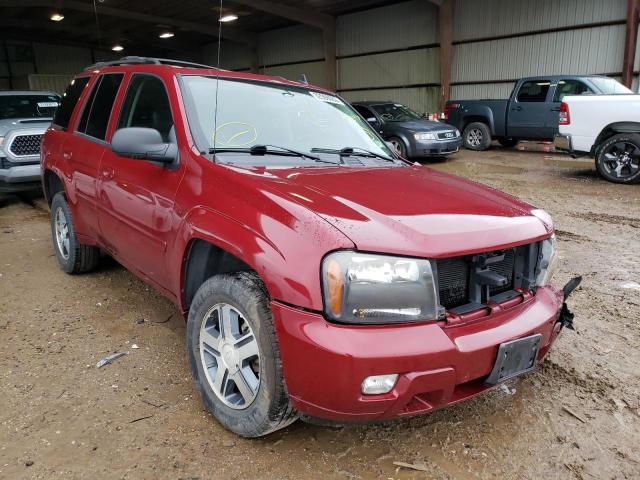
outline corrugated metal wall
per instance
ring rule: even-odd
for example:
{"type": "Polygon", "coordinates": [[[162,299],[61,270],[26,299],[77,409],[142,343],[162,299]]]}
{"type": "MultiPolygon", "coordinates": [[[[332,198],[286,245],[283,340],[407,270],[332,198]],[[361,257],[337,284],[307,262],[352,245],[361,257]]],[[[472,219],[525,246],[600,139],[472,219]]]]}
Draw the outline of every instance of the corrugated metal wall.
{"type": "Polygon", "coordinates": [[[506,98],[510,93],[514,80],[525,76],[543,74],[615,74],[621,72],[625,32],[626,0],[539,0],[535,2],[524,0],[455,0],[454,49],[451,97],[464,99],[485,98],[506,98]],[[509,38],[494,38],[511,35],[509,38]]]}
{"type": "Polygon", "coordinates": [[[415,46],[433,44],[437,43],[437,8],[423,0],[415,0],[342,16],[337,18],[338,56],[343,56],[384,50],[399,49],[415,46]]]}
{"type": "Polygon", "coordinates": [[[93,51],[89,48],[33,42],[10,40],[3,40],[0,46],[0,89],[14,89],[49,90],[59,92],[63,92],[72,77],[95,61],[116,59],[122,56],[114,52],[105,52],[93,51]],[[5,53],[5,42],[8,59],[5,53]]]}
{"type": "Polygon", "coordinates": [[[624,20],[626,16],[626,0],[467,0],[456,0],[455,7],[454,41],[469,40],[540,30],[559,28],[571,26],[619,20],[624,20]]]}

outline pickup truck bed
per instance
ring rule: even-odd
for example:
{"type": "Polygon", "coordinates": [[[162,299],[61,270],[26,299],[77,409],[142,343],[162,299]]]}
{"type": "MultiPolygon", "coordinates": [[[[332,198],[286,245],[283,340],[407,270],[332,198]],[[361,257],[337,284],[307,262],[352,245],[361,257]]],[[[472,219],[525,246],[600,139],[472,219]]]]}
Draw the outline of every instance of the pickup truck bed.
{"type": "Polygon", "coordinates": [[[574,96],[565,97],[561,105],[559,132],[554,139],[554,144],[557,149],[567,151],[575,155],[588,154],[594,157],[597,170],[606,180],[616,183],[640,183],[640,95],[625,94],[627,95],[574,96]]]}

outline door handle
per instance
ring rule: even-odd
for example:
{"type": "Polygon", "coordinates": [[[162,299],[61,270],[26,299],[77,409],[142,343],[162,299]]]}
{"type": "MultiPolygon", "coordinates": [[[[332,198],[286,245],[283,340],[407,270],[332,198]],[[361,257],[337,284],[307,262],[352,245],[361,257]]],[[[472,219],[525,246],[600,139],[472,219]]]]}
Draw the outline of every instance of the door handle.
{"type": "Polygon", "coordinates": [[[523,109],[523,107],[519,106],[513,108],[510,110],[515,111],[522,111],[523,109]]]}
{"type": "Polygon", "coordinates": [[[103,179],[107,180],[111,180],[114,176],[114,170],[112,169],[103,169],[101,173],[103,179]]]}
{"type": "Polygon", "coordinates": [[[63,151],[63,159],[68,161],[71,160],[72,156],[73,156],[72,152],[65,151],[64,153],[63,151]]]}

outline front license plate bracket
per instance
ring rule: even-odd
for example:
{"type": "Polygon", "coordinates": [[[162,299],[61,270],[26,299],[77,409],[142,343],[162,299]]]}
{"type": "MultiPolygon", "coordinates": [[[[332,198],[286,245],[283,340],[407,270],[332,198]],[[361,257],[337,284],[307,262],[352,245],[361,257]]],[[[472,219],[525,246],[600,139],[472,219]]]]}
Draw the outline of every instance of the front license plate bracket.
{"type": "Polygon", "coordinates": [[[493,384],[497,384],[519,375],[526,373],[534,369],[536,365],[536,361],[542,338],[542,334],[538,334],[507,342],[500,344],[495,364],[492,371],[486,379],[486,383],[493,384]]]}

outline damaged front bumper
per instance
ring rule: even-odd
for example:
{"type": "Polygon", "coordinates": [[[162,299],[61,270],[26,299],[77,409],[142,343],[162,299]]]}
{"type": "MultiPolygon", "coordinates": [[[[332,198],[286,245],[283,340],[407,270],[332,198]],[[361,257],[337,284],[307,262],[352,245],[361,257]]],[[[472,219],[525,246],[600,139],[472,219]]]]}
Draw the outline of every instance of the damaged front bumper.
{"type": "Polygon", "coordinates": [[[572,279],[562,288],[564,300],[557,323],[560,324],[560,330],[565,327],[571,330],[575,330],[573,322],[575,316],[569,309],[566,301],[572,292],[580,285],[583,277],[579,276],[572,279]]]}

